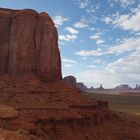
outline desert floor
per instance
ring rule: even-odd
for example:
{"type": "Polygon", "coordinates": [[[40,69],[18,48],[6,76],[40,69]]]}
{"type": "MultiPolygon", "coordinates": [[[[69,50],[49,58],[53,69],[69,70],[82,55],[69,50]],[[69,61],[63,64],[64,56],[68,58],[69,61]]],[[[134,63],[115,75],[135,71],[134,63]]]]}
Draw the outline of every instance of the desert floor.
{"type": "Polygon", "coordinates": [[[100,100],[108,101],[109,103],[110,110],[111,109],[115,111],[126,113],[135,114],[140,115],[140,96],[134,95],[130,94],[132,95],[117,94],[113,94],[101,93],[89,93],[88,96],[91,96],[89,97],[94,98],[100,100]]]}

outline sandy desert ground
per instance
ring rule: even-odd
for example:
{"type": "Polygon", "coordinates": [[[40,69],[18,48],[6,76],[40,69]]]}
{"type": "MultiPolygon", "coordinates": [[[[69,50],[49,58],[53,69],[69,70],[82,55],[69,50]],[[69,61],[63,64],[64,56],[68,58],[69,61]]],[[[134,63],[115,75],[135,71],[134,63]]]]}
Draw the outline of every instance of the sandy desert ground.
{"type": "Polygon", "coordinates": [[[111,91],[109,94],[105,93],[105,90],[103,94],[103,92],[101,93],[102,92],[98,93],[100,92],[96,93],[88,93],[88,96],[92,97],[90,98],[95,98],[95,99],[107,101],[109,102],[109,106],[112,110],[122,112],[135,114],[140,115],[140,96],[139,96],[136,94],[132,95],[134,94],[114,94],[112,93],[111,95],[111,91]]]}

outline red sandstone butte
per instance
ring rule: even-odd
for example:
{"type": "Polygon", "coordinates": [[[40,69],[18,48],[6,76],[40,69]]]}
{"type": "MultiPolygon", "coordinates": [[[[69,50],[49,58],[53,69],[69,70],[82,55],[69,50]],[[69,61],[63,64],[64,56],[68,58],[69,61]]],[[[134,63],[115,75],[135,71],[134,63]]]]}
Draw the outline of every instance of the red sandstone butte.
{"type": "Polygon", "coordinates": [[[73,76],[67,76],[63,78],[64,82],[70,86],[75,87],[77,86],[76,78],[73,76]]]}
{"type": "Polygon", "coordinates": [[[0,73],[7,73],[13,75],[19,75],[32,72],[36,74],[39,78],[45,81],[51,81],[59,79],[61,79],[61,66],[60,53],[58,47],[58,36],[56,28],[52,20],[48,14],[46,13],[42,13],[38,14],[36,11],[32,10],[22,10],[20,11],[16,10],[0,9],[0,73]]]}
{"type": "Polygon", "coordinates": [[[89,98],[81,91],[74,86],[76,82],[72,76],[70,80],[73,86],[68,86],[64,80],[62,80],[61,71],[61,64],[60,55],[57,42],[58,42],[58,38],[57,31],[53,22],[47,13],[40,13],[40,14],[33,10],[20,10],[0,9],[0,140],[140,140],[140,121],[138,117],[131,119],[131,117],[122,116],[118,113],[114,113],[113,111],[109,110],[107,102],[99,101],[89,98]]]}

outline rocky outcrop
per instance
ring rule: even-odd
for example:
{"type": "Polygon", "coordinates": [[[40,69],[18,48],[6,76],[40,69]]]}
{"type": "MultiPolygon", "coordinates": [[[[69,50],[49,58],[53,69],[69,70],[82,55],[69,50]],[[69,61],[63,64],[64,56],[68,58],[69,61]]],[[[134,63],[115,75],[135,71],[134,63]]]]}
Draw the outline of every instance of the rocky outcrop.
{"type": "Polygon", "coordinates": [[[97,88],[95,89],[100,91],[101,90],[105,90],[102,85],[102,84],[97,88]]]}
{"type": "Polygon", "coordinates": [[[140,90],[140,85],[137,85],[136,83],[136,87],[133,89],[137,90],[140,90]]]}
{"type": "Polygon", "coordinates": [[[78,82],[77,85],[78,88],[83,91],[87,91],[88,90],[87,86],[83,85],[85,84],[81,82],[78,82]]]}
{"type": "Polygon", "coordinates": [[[39,78],[45,81],[51,81],[59,79],[61,79],[61,66],[60,55],[57,42],[58,42],[58,38],[57,31],[52,20],[47,13],[41,13],[39,15],[36,11],[32,10],[25,10],[17,11],[19,10],[0,9],[0,64],[0,73],[7,73],[13,75],[19,75],[32,72],[36,74],[39,78]]]}
{"type": "Polygon", "coordinates": [[[88,90],[87,86],[83,85],[85,84],[81,82],[77,82],[76,78],[75,77],[71,75],[72,76],[67,76],[63,78],[63,81],[68,85],[71,87],[77,88],[82,91],[84,91],[88,90]]]}
{"type": "Polygon", "coordinates": [[[95,91],[95,88],[91,86],[92,87],[88,88],[88,91],[92,92],[95,91]]]}
{"type": "Polygon", "coordinates": [[[71,87],[77,88],[82,91],[86,91],[85,92],[96,90],[92,87],[90,88],[87,88],[86,84],[85,86],[84,83],[80,82],[77,82],[76,78],[73,76],[67,76],[63,78],[63,81],[68,85],[71,87]]]}
{"type": "Polygon", "coordinates": [[[128,86],[130,85],[124,84],[122,84],[118,86],[114,89],[123,90],[127,90],[132,89],[128,86]]]}
{"type": "Polygon", "coordinates": [[[73,76],[67,76],[63,78],[64,82],[70,86],[75,87],[77,86],[76,78],[73,76]]]}

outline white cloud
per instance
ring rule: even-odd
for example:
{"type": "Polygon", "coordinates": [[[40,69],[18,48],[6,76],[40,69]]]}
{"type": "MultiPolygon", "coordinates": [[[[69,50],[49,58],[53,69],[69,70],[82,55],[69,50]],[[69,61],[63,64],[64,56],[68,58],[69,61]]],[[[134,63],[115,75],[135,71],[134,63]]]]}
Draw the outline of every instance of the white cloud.
{"type": "Polygon", "coordinates": [[[78,0],[79,8],[84,8],[88,6],[89,4],[89,0],[78,0]]]}
{"type": "Polygon", "coordinates": [[[104,42],[105,41],[101,39],[97,39],[99,40],[96,40],[96,44],[103,44],[104,42]]]}
{"type": "Polygon", "coordinates": [[[96,59],[91,62],[95,63],[100,63],[104,62],[100,59],[96,59]]]}
{"type": "Polygon", "coordinates": [[[105,42],[102,38],[101,40],[101,33],[99,32],[95,34],[89,37],[97,42],[95,43],[97,44],[100,45],[98,44],[103,44],[105,42]]]}
{"type": "Polygon", "coordinates": [[[65,43],[59,40],[58,44],[63,46],[64,44],[65,46],[65,43]]]}
{"type": "Polygon", "coordinates": [[[88,27],[88,24],[83,22],[84,21],[80,21],[75,23],[74,22],[74,27],[77,28],[84,28],[88,27]]]}
{"type": "Polygon", "coordinates": [[[95,7],[94,8],[92,4],[89,9],[88,7],[86,10],[86,12],[90,13],[94,13],[101,7],[99,5],[95,5],[97,6],[95,7]]]}
{"type": "Polygon", "coordinates": [[[112,18],[108,16],[109,17],[106,17],[103,19],[106,24],[111,24],[109,23],[113,22],[112,18]]]}
{"type": "Polygon", "coordinates": [[[73,66],[73,64],[65,64],[64,67],[68,68],[72,68],[73,66]]]}
{"type": "Polygon", "coordinates": [[[99,59],[96,59],[94,58],[93,62],[92,60],[91,62],[95,65],[102,65],[103,66],[107,64],[107,61],[97,58],[99,59]]]}
{"type": "Polygon", "coordinates": [[[60,16],[56,16],[52,18],[54,19],[53,20],[55,24],[57,27],[63,25],[64,22],[68,21],[68,18],[67,18],[60,16]]]}
{"type": "Polygon", "coordinates": [[[135,52],[140,53],[140,38],[138,37],[139,38],[134,38],[124,39],[124,40],[119,43],[121,44],[115,45],[117,46],[102,48],[103,49],[99,48],[95,50],[83,50],[76,52],[77,55],[82,56],[98,56],[109,55],[113,55],[111,54],[116,55],[122,54],[128,52],[132,53],[130,52],[135,52]]]}
{"type": "Polygon", "coordinates": [[[68,33],[69,31],[69,34],[61,35],[59,35],[59,40],[61,41],[65,41],[70,42],[68,41],[73,41],[77,38],[77,34],[79,34],[79,32],[75,29],[71,27],[66,27],[65,29],[68,33]]]}
{"type": "Polygon", "coordinates": [[[114,62],[109,64],[108,65],[106,69],[112,73],[120,73],[118,72],[125,73],[129,73],[140,74],[140,55],[132,56],[130,54],[130,56],[123,58],[121,58],[114,62]]]}
{"type": "Polygon", "coordinates": [[[140,55],[135,55],[137,56],[130,56],[122,58],[119,59],[113,62],[108,64],[104,69],[99,69],[94,68],[94,67],[94,65],[90,65],[91,68],[93,68],[95,69],[93,70],[88,70],[81,72],[75,75],[77,76],[78,81],[83,81],[87,83],[91,86],[100,85],[98,84],[103,84],[106,88],[115,87],[118,85],[123,84],[134,84],[139,83],[140,77],[139,79],[140,71],[140,55]]]}
{"type": "Polygon", "coordinates": [[[90,36],[90,38],[95,40],[100,38],[100,35],[95,34],[95,35],[90,36]]]}
{"type": "MultiPolygon", "coordinates": [[[[82,16],[80,20],[79,21],[74,23],[74,27],[77,28],[85,28],[90,26],[88,25],[92,24],[93,26],[94,22],[95,24],[97,20],[98,20],[100,19],[96,16],[92,15],[88,16],[82,16]]],[[[89,29],[90,29],[91,28],[89,28],[89,29]]]]}
{"type": "Polygon", "coordinates": [[[101,48],[96,49],[98,50],[93,50],[87,51],[83,50],[76,52],[76,55],[83,56],[102,56],[104,52],[103,52],[101,48]]]}
{"type": "Polygon", "coordinates": [[[89,66],[89,68],[93,68],[95,70],[87,70],[76,74],[77,79],[80,81],[85,81],[89,85],[93,86],[101,84],[107,88],[110,87],[114,87],[120,84],[134,84],[139,83],[140,67],[140,38],[128,38],[130,39],[125,39],[119,42],[121,43],[112,47],[106,48],[98,48],[97,50],[93,50],[87,51],[82,50],[76,53],[78,55],[83,57],[92,56],[98,56],[109,55],[114,54],[112,55],[122,54],[128,52],[130,54],[124,57],[121,57],[113,62],[107,63],[106,61],[102,63],[101,59],[97,60],[93,60],[89,66]],[[96,66],[100,63],[101,63],[104,68],[101,69],[96,66]]]}
{"type": "Polygon", "coordinates": [[[87,67],[92,68],[96,68],[96,65],[90,65],[87,67]]]}
{"type": "Polygon", "coordinates": [[[79,31],[71,27],[66,27],[65,30],[72,34],[79,34],[79,31]]]}
{"type": "Polygon", "coordinates": [[[77,61],[76,61],[72,59],[62,58],[62,62],[64,67],[68,68],[72,68],[74,65],[78,64],[77,61]]]}
{"type": "Polygon", "coordinates": [[[95,13],[96,11],[96,9],[86,9],[86,12],[91,13],[95,13]]]}
{"type": "Polygon", "coordinates": [[[78,63],[74,60],[70,59],[62,58],[62,62],[67,63],[77,64],[78,63]]]}
{"type": "Polygon", "coordinates": [[[140,23],[139,25],[140,17],[140,6],[137,6],[139,7],[135,9],[130,12],[132,13],[126,14],[121,15],[117,13],[117,14],[105,17],[104,20],[104,21],[106,24],[110,24],[110,23],[114,25],[115,27],[119,27],[125,30],[130,30],[136,32],[140,31],[140,23]]]}
{"type": "Polygon", "coordinates": [[[129,6],[133,5],[135,2],[135,0],[107,0],[110,2],[116,3],[120,5],[121,7],[126,8],[129,6]]]}
{"type": "Polygon", "coordinates": [[[121,43],[113,47],[111,47],[106,50],[108,53],[109,54],[121,54],[127,52],[132,52],[133,51],[140,52],[140,38],[127,38],[129,39],[124,39],[121,43]]]}
{"type": "Polygon", "coordinates": [[[68,34],[64,35],[59,35],[59,40],[64,41],[68,41],[66,42],[73,41],[78,37],[76,35],[68,34]]]}
{"type": "Polygon", "coordinates": [[[64,64],[64,67],[68,68],[72,68],[74,66],[71,64],[64,64]]]}

